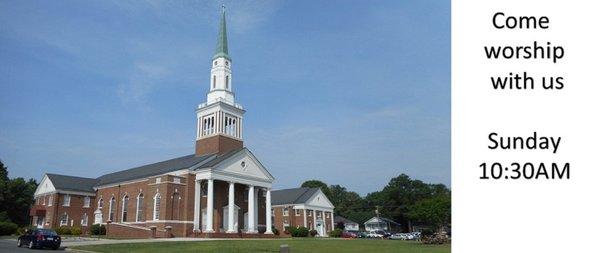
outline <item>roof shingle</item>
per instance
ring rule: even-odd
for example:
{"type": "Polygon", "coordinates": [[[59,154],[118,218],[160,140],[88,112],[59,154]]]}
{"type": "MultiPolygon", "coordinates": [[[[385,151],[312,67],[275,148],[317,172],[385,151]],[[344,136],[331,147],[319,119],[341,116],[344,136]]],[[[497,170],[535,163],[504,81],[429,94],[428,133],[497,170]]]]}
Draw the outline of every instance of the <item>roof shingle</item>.
{"type": "Polygon", "coordinates": [[[280,190],[272,191],[271,195],[271,199],[272,205],[296,204],[304,203],[310,199],[320,188],[313,188],[301,187],[299,188],[286,189],[280,190]]]}

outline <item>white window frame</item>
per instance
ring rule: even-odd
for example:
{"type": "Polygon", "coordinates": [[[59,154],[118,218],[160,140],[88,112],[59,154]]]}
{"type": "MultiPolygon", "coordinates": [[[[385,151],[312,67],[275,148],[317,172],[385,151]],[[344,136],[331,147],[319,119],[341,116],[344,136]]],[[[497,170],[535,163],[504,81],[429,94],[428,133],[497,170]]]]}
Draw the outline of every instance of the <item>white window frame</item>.
{"type": "MultiPolygon", "coordinates": [[[[141,195],[143,199],[144,197],[143,193],[139,193],[136,199],[136,222],[140,222],[141,220],[139,214],[140,216],[140,197],[141,195]]],[[[143,202],[142,204],[142,209],[143,207],[143,202]]]]}
{"type": "Polygon", "coordinates": [[[85,208],[89,208],[91,203],[91,198],[89,196],[85,196],[84,198],[84,202],[83,207],[85,208]]]}
{"type": "Polygon", "coordinates": [[[69,215],[65,212],[65,214],[64,212],[62,216],[61,214],[60,220],[59,222],[60,226],[67,226],[68,224],[69,219],[69,215]],[[67,218],[64,220],[64,224],[63,221],[63,217],[67,218]]]}
{"type": "Polygon", "coordinates": [[[43,196],[42,206],[43,204],[45,207],[46,203],[46,196],[43,196]]]}
{"type": "Polygon", "coordinates": [[[283,216],[289,216],[289,208],[288,207],[284,207],[282,213],[283,211],[283,216]]]}
{"type": "Polygon", "coordinates": [[[63,202],[62,206],[69,207],[67,206],[71,206],[70,205],[71,196],[69,194],[65,194],[63,198],[63,202]]]}
{"type": "Polygon", "coordinates": [[[295,211],[295,216],[300,216],[301,212],[300,214],[300,209],[294,209],[295,211]]]}
{"type": "Polygon", "coordinates": [[[177,177],[174,177],[173,180],[174,183],[181,183],[181,178],[177,177]]]}
{"type": "Polygon", "coordinates": [[[153,206],[153,220],[159,220],[160,212],[160,204],[161,198],[160,193],[156,193],[153,199],[154,199],[153,206]],[[157,206],[157,199],[158,201],[158,209],[157,206]]]}
{"type": "Polygon", "coordinates": [[[161,183],[161,178],[159,177],[157,177],[155,182],[156,184],[161,183]]]}
{"type": "Polygon", "coordinates": [[[49,197],[49,201],[48,206],[52,206],[53,204],[53,195],[50,195],[49,197]]]}
{"type": "Polygon", "coordinates": [[[88,225],[88,221],[89,217],[88,218],[87,213],[83,213],[82,217],[80,223],[81,221],[81,226],[84,227],[82,226],[86,226],[88,225]]]}
{"type": "Polygon", "coordinates": [[[128,195],[124,195],[122,199],[122,203],[121,218],[121,222],[127,222],[124,220],[125,214],[125,213],[129,200],[129,199],[128,195]],[[127,204],[125,200],[125,199],[127,198],[127,204]]]}
{"type": "Polygon", "coordinates": [[[104,205],[103,198],[100,198],[98,201],[97,205],[98,209],[103,209],[104,205]]]}
{"type": "MultiPolygon", "coordinates": [[[[114,222],[113,218],[115,218],[115,213],[113,211],[113,199],[116,205],[116,200],[114,196],[109,200],[108,220],[109,220],[114,222]],[[112,216],[114,217],[111,217],[111,212],[113,214],[112,216]]],[[[116,211],[116,208],[115,209],[116,211]]]]}

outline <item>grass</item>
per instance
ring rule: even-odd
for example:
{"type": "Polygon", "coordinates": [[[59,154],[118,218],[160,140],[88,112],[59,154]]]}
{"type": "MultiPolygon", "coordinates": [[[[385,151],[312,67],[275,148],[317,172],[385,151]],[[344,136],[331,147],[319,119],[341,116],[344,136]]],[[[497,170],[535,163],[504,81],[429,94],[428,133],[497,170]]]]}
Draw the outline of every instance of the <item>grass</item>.
{"type": "Polygon", "coordinates": [[[284,239],[282,240],[231,240],[209,241],[181,242],[167,242],[133,243],[84,246],[73,247],[75,249],[99,252],[171,252],[184,253],[188,252],[207,253],[240,253],[255,252],[259,253],[268,252],[279,252],[280,245],[285,244],[289,245],[291,252],[296,253],[308,252],[313,253],[338,252],[351,253],[355,252],[400,253],[450,253],[450,245],[424,245],[416,242],[388,240],[378,240],[358,239],[352,240],[318,239],[284,239]]]}

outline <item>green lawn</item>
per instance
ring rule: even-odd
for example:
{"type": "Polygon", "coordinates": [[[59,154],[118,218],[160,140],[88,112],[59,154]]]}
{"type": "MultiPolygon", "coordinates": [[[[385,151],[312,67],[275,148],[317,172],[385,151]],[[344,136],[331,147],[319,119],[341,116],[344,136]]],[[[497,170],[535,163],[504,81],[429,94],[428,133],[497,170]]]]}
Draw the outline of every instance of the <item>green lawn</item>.
{"type": "Polygon", "coordinates": [[[369,240],[365,239],[345,240],[317,239],[287,239],[283,240],[233,240],[211,241],[181,242],[164,242],[117,244],[73,247],[77,249],[100,252],[170,252],[183,253],[187,252],[210,253],[217,252],[222,253],[273,252],[279,252],[279,248],[281,244],[289,244],[292,253],[311,252],[309,253],[339,252],[350,253],[354,252],[399,253],[450,253],[450,245],[424,245],[416,242],[385,240],[369,240]]]}

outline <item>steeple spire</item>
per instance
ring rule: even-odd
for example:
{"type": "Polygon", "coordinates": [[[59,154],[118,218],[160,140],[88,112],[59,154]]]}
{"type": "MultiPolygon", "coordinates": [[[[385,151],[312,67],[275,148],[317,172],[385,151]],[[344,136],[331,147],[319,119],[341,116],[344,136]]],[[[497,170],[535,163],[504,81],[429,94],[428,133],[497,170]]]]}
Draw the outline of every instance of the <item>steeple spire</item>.
{"type": "Polygon", "coordinates": [[[215,59],[219,57],[223,57],[231,61],[231,60],[228,54],[228,48],[227,37],[226,26],[225,7],[226,6],[222,5],[222,14],[218,36],[217,44],[215,52],[213,59],[215,59]]]}

